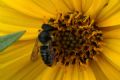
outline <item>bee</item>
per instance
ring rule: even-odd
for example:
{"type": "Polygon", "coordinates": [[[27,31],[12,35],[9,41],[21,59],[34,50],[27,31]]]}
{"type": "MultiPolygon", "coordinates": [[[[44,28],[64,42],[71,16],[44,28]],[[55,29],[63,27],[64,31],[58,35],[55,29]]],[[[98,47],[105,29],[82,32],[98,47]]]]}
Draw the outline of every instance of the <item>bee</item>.
{"type": "Polygon", "coordinates": [[[43,24],[42,26],[43,32],[42,30],[38,36],[38,39],[36,41],[31,55],[31,59],[32,61],[36,61],[38,59],[38,55],[40,55],[37,53],[40,53],[43,61],[47,66],[52,66],[53,62],[53,58],[54,58],[53,54],[54,54],[52,50],[51,52],[51,41],[52,39],[50,35],[50,31],[56,30],[55,29],[55,28],[47,24],[43,24]],[[40,47],[39,42],[43,44],[41,45],[40,47]]]}

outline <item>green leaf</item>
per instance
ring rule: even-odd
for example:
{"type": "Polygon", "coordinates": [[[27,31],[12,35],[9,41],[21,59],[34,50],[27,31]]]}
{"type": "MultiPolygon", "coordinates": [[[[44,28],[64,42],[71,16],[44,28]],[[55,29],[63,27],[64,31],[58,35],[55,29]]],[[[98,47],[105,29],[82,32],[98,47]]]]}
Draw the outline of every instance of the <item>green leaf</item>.
{"type": "Polygon", "coordinates": [[[26,31],[21,31],[19,32],[18,32],[10,34],[3,36],[0,37],[0,53],[2,51],[11,45],[19,39],[25,32],[26,31]]]}

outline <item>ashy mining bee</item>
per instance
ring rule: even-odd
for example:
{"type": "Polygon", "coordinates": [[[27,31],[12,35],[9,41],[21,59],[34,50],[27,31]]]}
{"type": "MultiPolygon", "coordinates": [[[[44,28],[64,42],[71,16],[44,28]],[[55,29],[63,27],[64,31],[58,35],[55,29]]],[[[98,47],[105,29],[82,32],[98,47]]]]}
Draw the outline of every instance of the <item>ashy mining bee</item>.
{"type": "Polygon", "coordinates": [[[51,66],[52,66],[53,62],[53,52],[51,50],[51,40],[52,40],[50,35],[50,31],[56,30],[55,29],[55,28],[47,24],[43,24],[42,27],[43,30],[42,30],[38,36],[38,38],[35,43],[33,51],[31,56],[31,60],[34,61],[38,59],[38,55],[40,55],[37,53],[40,53],[43,61],[46,65],[51,66]],[[39,42],[43,44],[40,46],[39,47],[39,42]]]}

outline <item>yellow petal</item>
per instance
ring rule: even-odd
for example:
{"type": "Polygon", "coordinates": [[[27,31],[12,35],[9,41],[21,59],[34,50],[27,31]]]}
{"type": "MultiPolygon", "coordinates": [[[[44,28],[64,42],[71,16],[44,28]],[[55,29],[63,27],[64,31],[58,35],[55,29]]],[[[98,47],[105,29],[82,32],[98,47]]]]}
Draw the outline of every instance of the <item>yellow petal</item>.
{"type": "Polygon", "coordinates": [[[57,75],[56,74],[56,79],[54,80],[63,80],[64,68],[60,68],[60,69],[57,75]]]}
{"type": "Polygon", "coordinates": [[[107,32],[120,29],[120,25],[118,25],[114,26],[104,27],[100,27],[100,30],[102,30],[102,32],[106,33],[107,32]]]}
{"type": "Polygon", "coordinates": [[[6,6],[5,4],[4,6],[0,6],[0,22],[3,23],[14,25],[25,26],[35,26],[33,27],[38,26],[43,22],[41,19],[39,19],[35,18],[24,14],[18,11],[16,11],[16,10],[6,6]]]}
{"type": "Polygon", "coordinates": [[[74,10],[73,3],[73,1],[71,0],[67,1],[69,0],[62,0],[67,7],[71,10],[74,10]]]}
{"type": "Polygon", "coordinates": [[[104,50],[103,48],[103,54],[108,61],[112,64],[118,69],[120,70],[120,61],[119,63],[120,59],[120,52],[116,52],[119,50],[120,48],[118,46],[117,48],[118,50],[116,51],[113,49],[115,48],[111,48],[115,46],[110,47],[106,47],[110,44],[107,45],[107,43],[104,48],[103,46],[104,50]]]}
{"type": "Polygon", "coordinates": [[[22,40],[28,40],[37,38],[37,36],[39,33],[38,29],[39,31],[41,29],[41,25],[38,27],[34,27],[24,26],[20,26],[12,25],[8,24],[0,23],[0,26],[4,26],[5,27],[0,27],[0,35],[2,36],[4,32],[4,35],[7,34],[16,32],[25,30],[27,32],[19,39],[22,40]],[[2,33],[2,34],[1,35],[1,33],[2,33]]]}
{"type": "Polygon", "coordinates": [[[19,74],[19,75],[20,76],[16,76],[17,78],[21,78],[22,76],[22,74],[20,74],[18,73],[21,71],[25,68],[25,65],[27,70],[27,67],[30,69],[39,63],[39,65],[41,61],[40,59],[38,63],[37,61],[37,64],[32,62],[31,61],[30,59],[32,50],[34,43],[33,39],[32,41],[22,41],[21,43],[21,41],[11,46],[7,49],[1,53],[0,54],[1,54],[0,57],[0,61],[1,65],[0,68],[2,72],[2,76],[1,79],[4,80],[8,79],[10,80],[11,78],[15,78],[15,74],[16,75],[17,75],[19,74]],[[33,66],[30,68],[29,67],[29,66],[33,66]]]}
{"type": "Polygon", "coordinates": [[[46,67],[46,69],[40,73],[41,74],[34,79],[36,80],[62,80],[63,76],[63,72],[64,72],[63,68],[58,65],[57,66],[51,67],[46,67]]]}
{"type": "Polygon", "coordinates": [[[2,52],[0,52],[1,56],[0,54],[0,60],[1,58],[0,63],[8,63],[8,62],[18,58],[26,55],[30,55],[34,46],[35,40],[29,40],[31,41],[27,40],[25,41],[19,41],[15,43],[2,52]]]}
{"type": "Polygon", "coordinates": [[[39,70],[37,71],[38,73],[35,72],[34,74],[36,75],[29,76],[29,80],[33,80],[31,79],[33,77],[34,80],[34,76],[36,76],[37,75],[40,74],[41,71],[42,71],[42,69],[47,69],[45,67],[43,64],[41,64],[42,62],[41,62],[39,60],[35,62],[29,62],[29,63],[27,63],[26,65],[24,65],[24,67],[21,68],[20,70],[19,70],[12,76],[11,79],[15,80],[17,79],[20,80],[20,79],[24,79],[25,80],[25,78],[27,75],[30,75],[32,71],[37,68],[38,66],[41,66],[39,67],[39,70]],[[38,71],[39,71],[39,72],[38,71]]]}
{"type": "Polygon", "coordinates": [[[81,3],[82,9],[83,14],[84,13],[88,10],[91,5],[93,1],[94,0],[81,0],[82,5],[81,3]]]}
{"type": "MultiPolygon", "coordinates": [[[[102,27],[106,27],[113,26],[120,25],[120,11],[112,15],[108,18],[107,19],[102,21],[97,24],[98,26],[102,27]]],[[[120,10],[120,9],[119,8],[119,10],[120,10]]]]}
{"type": "Polygon", "coordinates": [[[15,73],[23,67],[25,66],[23,65],[25,65],[29,62],[28,58],[25,57],[28,57],[28,53],[27,55],[23,55],[23,56],[13,60],[14,61],[10,61],[5,64],[2,64],[0,68],[1,68],[2,75],[0,76],[2,76],[1,79],[4,80],[10,79],[15,73]]]}
{"type": "Polygon", "coordinates": [[[96,78],[96,80],[108,80],[108,79],[104,73],[96,62],[94,61],[95,60],[91,61],[90,65],[92,69],[92,71],[93,71],[96,78]]]}
{"type": "Polygon", "coordinates": [[[35,62],[34,62],[30,60],[31,54],[33,47],[34,41],[21,41],[19,42],[14,45],[10,47],[6,50],[4,52],[1,56],[0,54],[0,59],[1,59],[0,63],[2,63],[0,67],[1,73],[2,71],[1,80],[8,80],[6,79],[11,80],[9,79],[14,80],[19,79],[19,80],[21,79],[26,80],[30,79],[28,80],[32,80],[34,79],[41,74],[42,71],[46,69],[46,67],[41,60],[41,58],[40,58],[35,62]]]}
{"type": "MultiPolygon", "coordinates": [[[[42,8],[36,4],[31,0],[23,0],[25,1],[17,0],[13,1],[7,0],[2,0],[5,4],[12,8],[17,10],[27,15],[38,18],[45,18],[54,17],[54,14],[49,13],[42,8]]],[[[49,5],[45,6],[48,7],[49,7],[49,5]]],[[[46,2],[46,4],[47,4],[47,3],[46,2]]]]}
{"type": "Polygon", "coordinates": [[[84,68],[79,66],[79,64],[76,64],[72,66],[69,66],[69,67],[65,68],[64,77],[63,77],[63,80],[87,80],[83,78],[86,76],[84,69],[83,69],[84,68]],[[66,75],[68,75],[66,76],[66,75]],[[70,68],[71,68],[71,69],[70,68]],[[70,70],[69,69],[70,69],[70,70]],[[69,73],[70,72],[70,73],[69,73]],[[84,75],[85,75],[85,76],[84,75]]]}
{"type": "MultiPolygon", "coordinates": [[[[96,64],[98,64],[101,69],[108,79],[109,80],[119,80],[119,76],[120,74],[119,70],[118,70],[113,66],[114,65],[110,63],[105,59],[107,58],[102,57],[104,56],[98,55],[96,60],[96,64]]],[[[107,53],[106,52],[106,54],[107,54],[107,53]]]]}
{"type": "Polygon", "coordinates": [[[120,49],[119,51],[120,47],[120,40],[118,39],[105,39],[104,45],[109,48],[111,49],[109,50],[112,50],[118,53],[119,55],[120,53],[120,49]]]}
{"type": "Polygon", "coordinates": [[[102,9],[104,10],[101,10],[101,11],[97,17],[97,19],[96,19],[99,25],[102,21],[103,22],[107,19],[111,17],[113,15],[120,10],[120,3],[119,5],[120,1],[120,0],[109,0],[108,4],[102,9]]]}
{"type": "MultiPolygon", "coordinates": [[[[38,64],[36,65],[38,66],[33,67],[32,72],[30,69],[30,72],[25,75],[22,79],[27,80],[34,80],[39,76],[41,75],[43,71],[47,68],[44,64],[40,64],[42,63],[38,60],[39,64],[35,62],[34,65],[38,64]]],[[[31,66],[30,64],[29,68],[31,66]]],[[[26,66],[25,70],[27,68],[26,66]]],[[[39,78],[39,80],[40,80],[40,79],[39,78]]]]}
{"type": "Polygon", "coordinates": [[[80,0],[71,0],[73,1],[73,5],[75,9],[76,10],[81,12],[82,6],[81,8],[82,4],[82,1],[80,0]]]}
{"type": "MultiPolygon", "coordinates": [[[[107,2],[108,4],[108,0],[88,0],[93,2],[91,2],[91,6],[88,1],[85,2],[89,5],[89,7],[87,11],[86,10],[85,15],[90,15],[92,17],[90,18],[94,18],[93,19],[97,17],[97,16],[101,10],[101,8],[102,10],[107,2]],[[89,3],[87,3],[87,2],[88,2],[89,3]]],[[[87,5],[86,4],[86,6],[87,6],[87,5]]],[[[84,9],[84,8],[83,7],[83,9],[84,9]]]]}
{"type": "Polygon", "coordinates": [[[77,72],[79,73],[79,78],[78,76],[79,80],[84,80],[83,74],[85,73],[82,71],[77,72]]]}
{"type": "Polygon", "coordinates": [[[72,80],[79,80],[79,71],[80,73],[79,65],[77,64],[75,64],[73,70],[72,80]]]}
{"type": "MultiPolygon", "coordinates": [[[[105,39],[120,39],[120,29],[115,29],[113,28],[113,30],[107,31],[104,32],[104,35],[105,39]]],[[[116,26],[112,26],[114,27],[116,26]]],[[[120,27],[119,25],[118,27],[120,27]]],[[[109,30],[109,27],[108,28],[109,30]]]]}
{"type": "Polygon", "coordinates": [[[64,76],[63,75],[63,80],[72,80],[73,70],[73,66],[71,65],[67,66],[69,67],[65,67],[64,76]]]}
{"type": "Polygon", "coordinates": [[[34,3],[40,7],[47,12],[52,14],[56,14],[56,10],[57,10],[55,6],[53,4],[51,0],[32,0],[33,4],[34,3]]]}
{"type": "Polygon", "coordinates": [[[56,76],[59,75],[60,67],[58,66],[54,66],[52,67],[48,67],[40,74],[43,76],[39,76],[38,78],[35,79],[38,80],[55,80],[56,76]]]}
{"type": "Polygon", "coordinates": [[[63,0],[51,0],[51,1],[56,8],[57,8],[57,12],[62,13],[64,13],[70,11],[70,10],[65,4],[63,0]]]}
{"type": "Polygon", "coordinates": [[[90,67],[89,65],[85,70],[84,73],[84,78],[83,76],[84,80],[96,80],[95,76],[91,68],[90,67]]]}

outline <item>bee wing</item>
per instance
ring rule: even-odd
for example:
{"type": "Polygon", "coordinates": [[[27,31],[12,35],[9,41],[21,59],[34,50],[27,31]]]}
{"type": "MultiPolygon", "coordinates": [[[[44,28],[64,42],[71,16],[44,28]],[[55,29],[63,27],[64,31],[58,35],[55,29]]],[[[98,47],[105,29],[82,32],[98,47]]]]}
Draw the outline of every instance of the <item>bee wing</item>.
{"type": "Polygon", "coordinates": [[[36,41],[31,55],[31,59],[32,61],[36,61],[38,58],[39,48],[38,39],[36,39],[36,41]]]}

